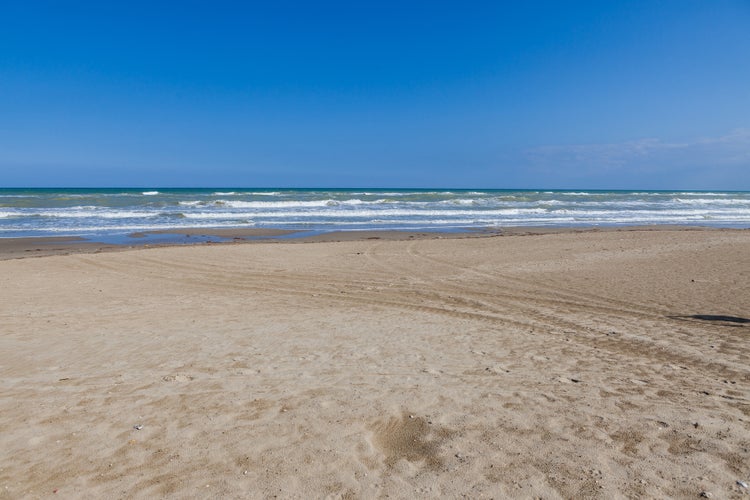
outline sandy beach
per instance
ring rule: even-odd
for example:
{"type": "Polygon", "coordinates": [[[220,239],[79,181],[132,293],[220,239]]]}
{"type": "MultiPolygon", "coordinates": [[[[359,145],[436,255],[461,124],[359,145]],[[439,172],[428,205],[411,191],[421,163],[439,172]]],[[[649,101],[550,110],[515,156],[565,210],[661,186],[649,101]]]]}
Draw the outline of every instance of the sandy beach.
{"type": "Polygon", "coordinates": [[[750,230],[627,230],[440,237],[433,234],[399,238],[365,236],[352,241],[236,243],[105,251],[103,246],[35,252],[18,245],[0,264],[0,498],[435,498],[748,498],[750,481],[750,230]],[[35,253],[70,253],[24,259],[35,253]]]}

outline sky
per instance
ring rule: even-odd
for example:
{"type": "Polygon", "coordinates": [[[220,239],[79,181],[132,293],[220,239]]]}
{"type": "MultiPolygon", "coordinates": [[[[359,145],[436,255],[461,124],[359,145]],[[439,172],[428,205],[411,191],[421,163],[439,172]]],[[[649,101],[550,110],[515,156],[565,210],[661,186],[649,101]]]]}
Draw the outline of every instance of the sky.
{"type": "Polygon", "coordinates": [[[596,189],[750,189],[750,0],[610,1],[312,1],[110,2],[6,0],[0,3],[0,187],[410,187],[596,189]]]}

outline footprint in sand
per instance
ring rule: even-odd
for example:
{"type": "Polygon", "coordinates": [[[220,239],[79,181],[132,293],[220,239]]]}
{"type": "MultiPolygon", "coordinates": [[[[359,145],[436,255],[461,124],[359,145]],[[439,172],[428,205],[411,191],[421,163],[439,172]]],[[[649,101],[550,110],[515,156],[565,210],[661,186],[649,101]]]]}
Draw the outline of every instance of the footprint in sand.
{"type": "Polygon", "coordinates": [[[398,417],[393,417],[375,422],[372,426],[373,435],[372,440],[374,445],[385,457],[385,463],[388,467],[392,467],[401,459],[417,464],[422,464],[431,470],[437,470],[443,467],[443,460],[440,455],[440,449],[444,442],[453,434],[450,430],[435,424],[425,418],[405,413],[398,417]]]}
{"type": "Polygon", "coordinates": [[[194,377],[193,377],[189,375],[182,374],[178,374],[176,375],[169,375],[162,377],[162,380],[166,382],[188,382],[194,380],[194,377]]]}

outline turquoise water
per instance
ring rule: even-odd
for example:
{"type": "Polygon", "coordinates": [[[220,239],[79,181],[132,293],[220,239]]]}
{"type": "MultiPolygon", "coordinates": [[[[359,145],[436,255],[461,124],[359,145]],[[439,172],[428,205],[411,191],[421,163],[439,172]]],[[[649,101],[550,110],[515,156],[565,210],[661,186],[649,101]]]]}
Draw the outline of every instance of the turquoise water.
{"type": "Polygon", "coordinates": [[[595,226],[661,224],[674,224],[750,228],[750,192],[654,191],[602,191],[379,189],[124,189],[0,189],[0,237],[118,235],[137,231],[188,228],[239,227],[275,228],[316,231],[384,229],[423,230],[451,230],[494,227],[529,226],[595,226]]]}

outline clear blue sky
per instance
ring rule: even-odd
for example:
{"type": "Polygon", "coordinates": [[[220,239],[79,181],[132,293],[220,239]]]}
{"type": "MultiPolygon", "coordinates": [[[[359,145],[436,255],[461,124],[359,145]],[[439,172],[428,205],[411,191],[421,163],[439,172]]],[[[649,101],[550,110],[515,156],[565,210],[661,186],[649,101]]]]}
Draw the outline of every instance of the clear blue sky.
{"type": "Polygon", "coordinates": [[[6,0],[0,3],[0,186],[261,186],[708,189],[750,189],[750,0],[536,2],[406,1],[123,2],[6,0]]]}

